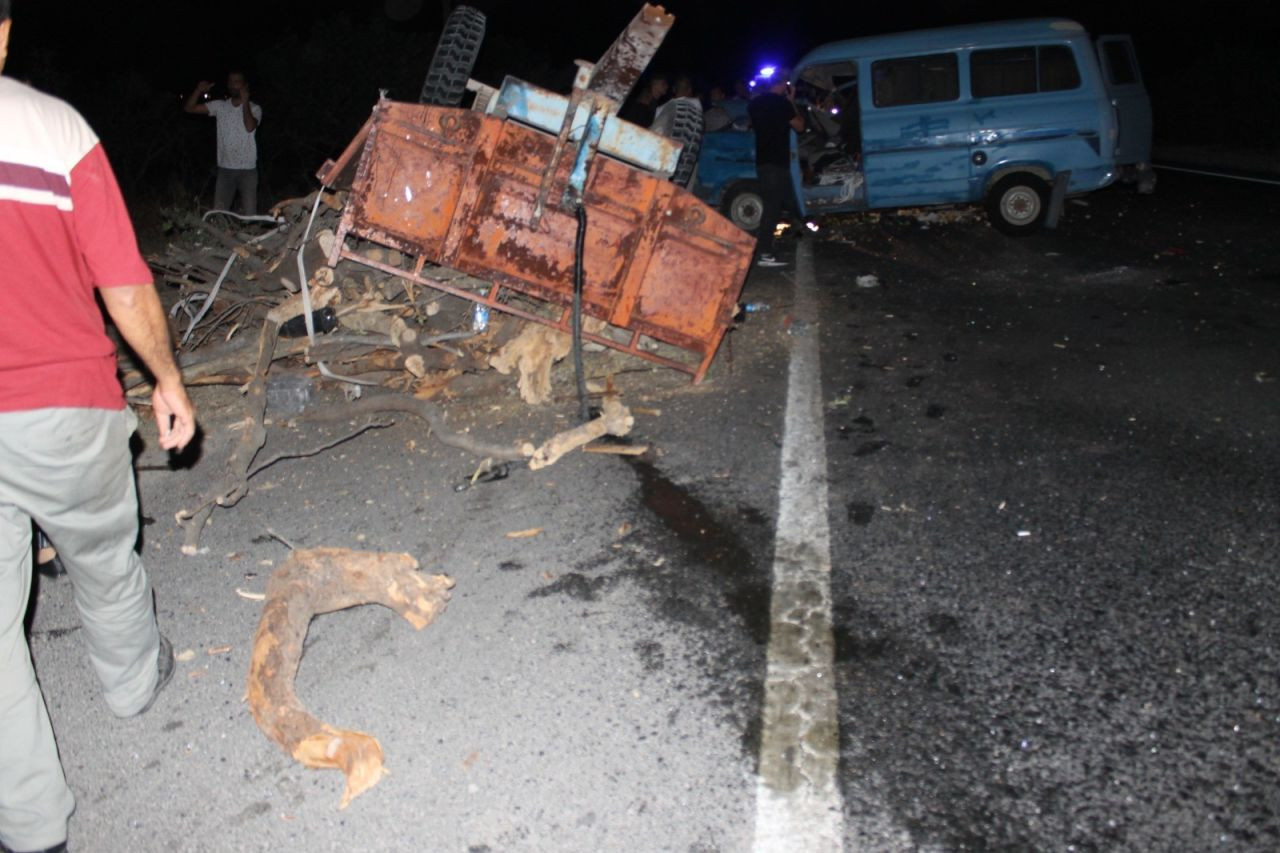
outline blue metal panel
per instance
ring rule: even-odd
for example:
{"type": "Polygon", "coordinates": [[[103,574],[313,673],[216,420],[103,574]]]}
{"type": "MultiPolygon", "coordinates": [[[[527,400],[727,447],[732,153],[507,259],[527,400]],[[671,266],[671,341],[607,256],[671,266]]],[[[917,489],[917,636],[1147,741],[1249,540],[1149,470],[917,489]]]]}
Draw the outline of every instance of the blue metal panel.
{"type": "Polygon", "coordinates": [[[1116,159],[1118,165],[1128,166],[1151,163],[1153,119],[1149,97],[1145,89],[1130,38],[1126,36],[1103,36],[1098,40],[1099,58],[1107,89],[1118,116],[1116,159]],[[1133,75],[1132,81],[1121,84],[1116,82],[1116,71],[1109,67],[1109,51],[1115,51],[1128,59],[1133,75]]]}
{"type": "Polygon", "coordinates": [[[694,191],[704,201],[717,206],[721,203],[725,189],[738,180],[756,180],[755,157],[755,137],[752,131],[726,130],[707,132],[703,138],[697,172],[697,184],[694,191]]]}
{"type": "MultiPolygon", "coordinates": [[[[1070,43],[1082,81],[1076,89],[971,99],[974,130],[973,151],[984,163],[973,163],[972,199],[977,200],[983,196],[994,174],[1013,165],[1039,165],[1050,177],[1062,172],[1072,172],[1070,192],[1080,191],[1077,187],[1104,172],[1113,172],[1114,121],[1091,45],[1083,37],[1070,43]]],[[[965,51],[964,62],[966,79],[970,52],[965,51]]]]}
{"type": "MultiPolygon", "coordinates": [[[[600,132],[599,150],[608,155],[652,172],[667,176],[673,174],[679,159],[681,145],[665,137],[619,119],[616,115],[608,115],[600,132]]],[[[559,133],[570,102],[567,96],[549,91],[512,77],[507,77],[497,95],[490,100],[487,110],[490,114],[508,117],[552,134],[559,133]]],[[[577,108],[570,135],[572,141],[579,142],[588,123],[589,107],[585,101],[577,108]]]]}
{"type": "Polygon", "coordinates": [[[970,175],[970,146],[971,124],[969,105],[956,101],[864,111],[862,120],[863,158],[867,205],[874,208],[962,202],[971,200],[970,175]]]}

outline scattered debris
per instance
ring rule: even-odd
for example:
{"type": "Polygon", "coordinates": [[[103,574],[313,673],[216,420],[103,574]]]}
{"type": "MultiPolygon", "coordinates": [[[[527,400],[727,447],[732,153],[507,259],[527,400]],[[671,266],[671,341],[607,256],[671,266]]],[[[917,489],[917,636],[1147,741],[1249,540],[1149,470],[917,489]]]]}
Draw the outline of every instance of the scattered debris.
{"type": "Polygon", "coordinates": [[[195,651],[189,648],[175,654],[175,660],[179,662],[189,662],[195,659],[195,651]]]}
{"type": "Polygon", "coordinates": [[[210,647],[206,650],[207,656],[216,656],[230,652],[233,648],[233,646],[228,644],[229,645],[222,645],[210,647]]]}
{"type": "Polygon", "coordinates": [[[512,531],[505,534],[506,538],[511,539],[517,539],[532,538],[537,536],[543,532],[544,528],[539,527],[522,530],[512,531]]]}
{"type": "Polygon", "coordinates": [[[498,481],[508,478],[510,470],[510,464],[505,462],[497,464],[491,459],[486,458],[480,464],[472,475],[453,487],[455,492],[462,492],[478,484],[498,481]]]}
{"type": "Polygon", "coordinates": [[[856,286],[865,289],[872,289],[880,286],[880,281],[876,275],[861,275],[856,277],[856,286]]]}
{"type": "Polygon", "coordinates": [[[237,587],[235,591],[237,595],[247,600],[260,601],[265,600],[266,596],[264,593],[253,592],[237,587]]]}
{"type": "Polygon", "coordinates": [[[300,763],[308,767],[341,769],[347,781],[339,808],[344,808],[357,796],[375,785],[385,774],[379,741],[367,733],[333,727],[316,719],[303,708],[295,693],[294,681],[308,627],[314,615],[371,603],[381,604],[401,614],[416,630],[427,626],[446,608],[453,581],[445,575],[426,576],[418,572],[419,563],[409,554],[366,552],[335,548],[295,549],[272,575],[252,650],[247,690],[248,705],[261,730],[300,763]]]}

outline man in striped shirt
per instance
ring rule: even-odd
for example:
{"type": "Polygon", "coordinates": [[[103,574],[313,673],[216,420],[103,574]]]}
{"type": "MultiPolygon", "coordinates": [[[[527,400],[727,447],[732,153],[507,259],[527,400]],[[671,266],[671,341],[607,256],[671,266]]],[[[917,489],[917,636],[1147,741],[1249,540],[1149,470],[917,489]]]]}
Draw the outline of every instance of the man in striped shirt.
{"type": "MultiPolygon", "coordinates": [[[[74,588],[84,641],[110,711],[123,718],[145,712],[173,672],[172,646],[158,631],[149,579],[134,548],[138,530],[137,500],[128,443],[136,423],[117,378],[115,353],[95,298],[95,290],[121,335],[154,375],[152,402],[162,448],[182,449],[194,435],[195,415],[172,355],[166,319],[103,148],[83,118],[66,103],[0,76],[0,844],[14,851],[63,850],[74,800],[61,767],[47,711],[35,678],[23,625],[32,579],[30,526],[33,519],[57,547],[74,588]]],[[[5,63],[11,26],[10,0],[0,0],[0,71],[5,63]]]]}

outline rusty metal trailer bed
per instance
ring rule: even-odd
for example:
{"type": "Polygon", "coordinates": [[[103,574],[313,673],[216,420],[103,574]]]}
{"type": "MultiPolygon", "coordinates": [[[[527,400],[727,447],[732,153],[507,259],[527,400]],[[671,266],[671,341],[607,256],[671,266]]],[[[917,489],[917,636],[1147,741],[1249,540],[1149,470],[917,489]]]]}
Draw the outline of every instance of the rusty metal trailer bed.
{"type": "Polygon", "coordinates": [[[568,98],[508,77],[499,90],[482,86],[474,109],[379,100],[368,122],[339,158],[326,164],[317,175],[326,186],[351,185],[329,264],[345,258],[501,311],[569,331],[579,205],[585,209],[588,224],[583,249],[583,314],[606,322],[609,327],[583,338],[703,379],[730,322],[752,258],[755,240],[669,178],[680,152],[679,144],[617,119],[616,111],[656,47],[651,34],[670,26],[671,18],[656,7],[645,7],[598,65],[579,61],[578,80],[568,98]],[[371,260],[348,246],[351,235],[417,257],[411,272],[371,260]],[[483,292],[469,290],[444,277],[434,277],[428,264],[453,268],[491,283],[483,292]],[[559,309],[540,313],[506,302],[504,289],[559,309]],[[677,348],[688,356],[670,357],[642,348],[642,335],[677,348]],[[641,50],[634,49],[638,37],[648,37],[641,50]],[[618,55],[630,64],[620,70],[618,55]]]}

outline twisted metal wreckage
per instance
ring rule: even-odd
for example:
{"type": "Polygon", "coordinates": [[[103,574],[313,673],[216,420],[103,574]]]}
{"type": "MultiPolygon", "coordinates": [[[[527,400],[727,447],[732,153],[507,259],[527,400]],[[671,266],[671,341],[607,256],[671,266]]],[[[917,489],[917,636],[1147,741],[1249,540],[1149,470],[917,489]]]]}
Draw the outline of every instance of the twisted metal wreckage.
{"type": "MultiPolygon", "coordinates": [[[[437,440],[490,461],[524,462],[538,469],[603,435],[625,435],[634,421],[609,384],[600,416],[541,443],[498,444],[451,430],[432,398],[463,373],[480,369],[519,370],[521,396],[533,404],[549,399],[551,363],[574,352],[582,420],[587,421],[581,347],[584,341],[703,378],[732,319],[753,251],[754,240],[684,189],[696,161],[701,113],[676,115],[676,140],[621,121],[616,114],[675,20],[660,7],[645,5],[597,63],[581,61],[568,97],[508,76],[497,89],[469,79],[484,31],[484,15],[466,6],[454,10],[445,26],[418,104],[379,99],[368,121],[339,157],[319,169],[320,190],[276,207],[267,232],[245,238],[247,223],[184,219],[220,252],[173,249],[153,262],[161,279],[184,290],[173,314],[187,317],[182,360],[187,384],[242,384],[247,411],[221,480],[176,517],[184,529],[183,553],[195,553],[215,507],[231,507],[247,494],[251,477],[279,459],[313,455],[389,420],[373,420],[320,447],[262,458],[273,362],[300,358],[348,392],[338,418],[401,412],[424,420],[437,440]],[[235,334],[266,309],[256,341],[235,334]],[[469,110],[458,106],[468,91],[475,93],[469,110]]],[[[382,778],[381,748],[371,735],[332,728],[305,713],[291,687],[311,615],[366,603],[382,603],[421,629],[444,609],[452,581],[442,575],[424,579],[410,555],[299,549],[272,575],[252,654],[247,700],[264,733],[306,766],[340,768],[348,778],[342,806],[382,778]]],[[[143,377],[126,377],[137,393],[143,377]]]]}

